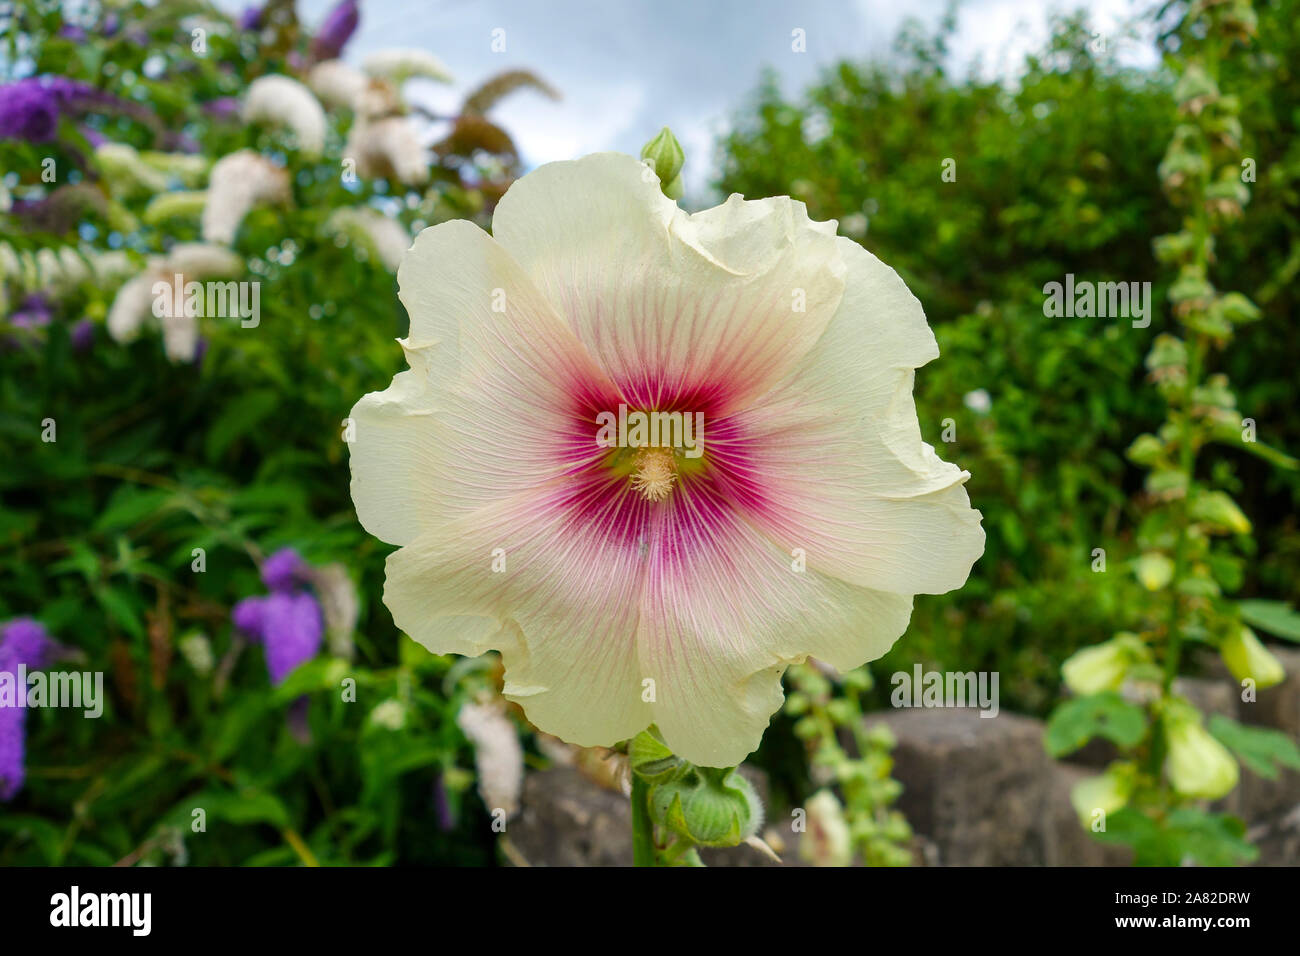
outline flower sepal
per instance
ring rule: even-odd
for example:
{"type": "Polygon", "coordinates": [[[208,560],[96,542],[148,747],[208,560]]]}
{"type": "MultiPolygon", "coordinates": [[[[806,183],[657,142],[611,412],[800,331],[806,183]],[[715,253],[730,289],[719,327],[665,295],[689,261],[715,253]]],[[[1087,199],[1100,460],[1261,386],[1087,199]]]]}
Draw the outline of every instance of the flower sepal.
{"type": "Polygon", "coordinates": [[[757,831],[762,818],[762,808],[753,786],[733,768],[719,769],[690,766],[684,774],[666,783],[655,786],[650,792],[650,813],[655,823],[695,845],[717,847],[733,847],[743,842],[757,831]]]}

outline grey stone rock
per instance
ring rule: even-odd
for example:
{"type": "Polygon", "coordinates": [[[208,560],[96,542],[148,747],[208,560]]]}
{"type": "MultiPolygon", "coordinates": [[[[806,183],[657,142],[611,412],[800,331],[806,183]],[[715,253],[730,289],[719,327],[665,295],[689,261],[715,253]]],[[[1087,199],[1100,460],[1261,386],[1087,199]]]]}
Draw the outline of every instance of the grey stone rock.
{"type": "Polygon", "coordinates": [[[1052,763],[1044,748],[1042,722],[1003,711],[995,718],[981,718],[974,709],[900,709],[884,715],[871,714],[869,720],[883,720],[897,736],[894,775],[905,787],[898,805],[915,830],[937,849],[937,865],[1042,865],[1049,862],[1047,817],[1052,763]]]}

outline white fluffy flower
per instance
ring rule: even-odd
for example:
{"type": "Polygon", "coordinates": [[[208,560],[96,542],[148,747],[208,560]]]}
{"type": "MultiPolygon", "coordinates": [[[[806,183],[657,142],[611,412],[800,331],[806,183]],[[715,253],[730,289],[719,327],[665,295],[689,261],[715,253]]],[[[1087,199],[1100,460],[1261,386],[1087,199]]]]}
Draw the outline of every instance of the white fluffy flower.
{"type": "Polygon", "coordinates": [[[361,244],[391,272],[396,272],[402,257],[412,244],[411,237],[401,223],[369,207],[341,208],[331,215],[326,225],[328,231],[346,236],[352,241],[361,244]]]}
{"type": "Polygon", "coordinates": [[[241,150],[223,157],[214,165],[211,173],[206,204],[201,220],[201,234],[207,242],[230,243],[246,214],[257,204],[286,202],[291,194],[288,173],[252,150],[241,150]]]}
{"type": "Polygon", "coordinates": [[[354,67],[341,60],[334,59],[321,62],[312,67],[307,79],[308,86],[325,105],[333,109],[354,109],[357,100],[369,82],[366,75],[354,67]]]}
{"type": "Polygon", "coordinates": [[[267,75],[254,80],[248,90],[242,109],[242,118],[248,122],[260,122],[289,129],[297,139],[298,149],[312,157],[318,156],[323,152],[326,129],[326,117],[320,103],[309,89],[297,80],[281,75],[267,75]]]}
{"type": "Polygon", "coordinates": [[[391,48],[372,53],[363,61],[363,69],[372,76],[386,78],[399,85],[408,78],[419,76],[450,83],[455,78],[441,60],[424,50],[413,48],[391,48]]]}
{"type": "Polygon", "coordinates": [[[420,185],[428,181],[430,158],[427,149],[420,143],[413,126],[407,117],[395,116],[373,121],[359,116],[349,136],[345,156],[355,160],[357,174],[365,178],[378,177],[392,179],[407,185],[420,185]]]}
{"type": "MultiPolygon", "coordinates": [[[[118,342],[130,341],[154,317],[155,285],[161,281],[173,286],[176,276],[180,274],[182,289],[185,282],[236,275],[243,270],[243,259],[226,248],[200,243],[183,243],[176,245],[168,255],[150,258],[143,271],[123,284],[109,309],[106,324],[111,337],[118,342]]],[[[183,309],[177,311],[165,307],[157,320],[162,328],[165,355],[174,362],[191,362],[197,353],[199,338],[198,319],[183,309]]]]}
{"type": "Polygon", "coordinates": [[[118,342],[125,342],[134,338],[138,333],[151,313],[153,297],[152,288],[157,277],[147,271],[125,282],[118,291],[108,313],[106,323],[110,336],[118,342]]]}
{"type": "Polygon", "coordinates": [[[485,805],[491,811],[501,808],[509,818],[518,810],[522,788],[524,767],[523,752],[514,725],[506,715],[502,704],[481,704],[470,702],[463,705],[456,718],[458,726],[474,746],[479,793],[485,805]]]}

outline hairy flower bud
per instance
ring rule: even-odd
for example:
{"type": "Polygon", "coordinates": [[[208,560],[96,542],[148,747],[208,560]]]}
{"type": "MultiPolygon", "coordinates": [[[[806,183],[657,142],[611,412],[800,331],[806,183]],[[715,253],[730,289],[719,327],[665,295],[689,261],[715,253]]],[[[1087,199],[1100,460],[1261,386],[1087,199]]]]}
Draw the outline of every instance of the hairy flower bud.
{"type": "Polygon", "coordinates": [[[734,769],[720,769],[693,767],[679,778],[653,788],[650,799],[652,816],[657,823],[698,845],[721,847],[735,846],[757,832],[762,822],[763,810],[753,786],[734,769]]]}

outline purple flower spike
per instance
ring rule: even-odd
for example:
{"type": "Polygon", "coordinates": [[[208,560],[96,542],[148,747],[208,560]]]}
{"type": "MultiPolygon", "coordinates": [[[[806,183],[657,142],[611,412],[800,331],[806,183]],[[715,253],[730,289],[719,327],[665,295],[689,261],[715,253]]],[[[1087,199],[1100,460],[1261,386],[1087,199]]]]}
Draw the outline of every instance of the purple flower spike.
{"type": "Polygon", "coordinates": [[[238,114],[240,107],[239,99],[232,97],[222,97],[205,102],[202,107],[207,114],[218,119],[230,119],[238,114]]]}
{"type": "Polygon", "coordinates": [[[0,801],[6,802],[12,799],[22,787],[25,777],[24,765],[25,761],[25,731],[26,709],[18,707],[2,707],[0,711],[0,801]]]}
{"type": "Polygon", "coordinates": [[[283,548],[269,556],[263,563],[261,570],[262,581],[271,592],[288,592],[307,582],[309,568],[294,548],[283,548]]]}
{"type": "Polygon", "coordinates": [[[244,31],[257,30],[261,28],[264,16],[264,12],[260,7],[252,6],[245,9],[239,18],[238,25],[240,29],[244,31]]]}
{"type": "MultiPolygon", "coordinates": [[[[61,651],[60,646],[49,637],[43,625],[31,618],[18,618],[5,623],[0,629],[0,672],[16,676],[20,665],[33,670],[49,666],[61,651]]],[[[25,780],[25,735],[26,707],[2,706],[0,710],[0,801],[9,801],[19,792],[25,780]]]]}
{"type": "Polygon", "coordinates": [[[323,628],[320,608],[315,598],[307,591],[294,594],[276,593],[266,598],[264,621],[265,651],[268,670],[273,684],[278,685],[300,664],[316,655],[320,647],[323,628]]]}
{"type": "Polygon", "coordinates": [[[235,627],[251,640],[260,642],[264,635],[264,615],[267,598],[263,597],[249,597],[238,602],[232,609],[232,621],[235,627]]]}
{"type": "Polygon", "coordinates": [[[338,58],[359,24],[359,6],[357,0],[342,0],[327,15],[313,45],[313,55],[318,61],[338,58]]]}
{"type": "Polygon", "coordinates": [[[59,114],[59,100],[54,91],[33,78],[29,78],[0,87],[0,139],[17,139],[35,143],[47,142],[53,138],[57,129],[59,114]]]}
{"type": "Polygon", "coordinates": [[[95,337],[95,325],[93,321],[87,318],[82,318],[75,323],[70,331],[70,339],[72,347],[77,353],[86,353],[93,348],[95,337]]]}
{"type": "Polygon", "coordinates": [[[31,618],[12,619],[0,628],[0,670],[7,670],[11,666],[23,665],[29,669],[39,669],[49,666],[60,653],[60,645],[51,639],[43,625],[31,618]]]}

